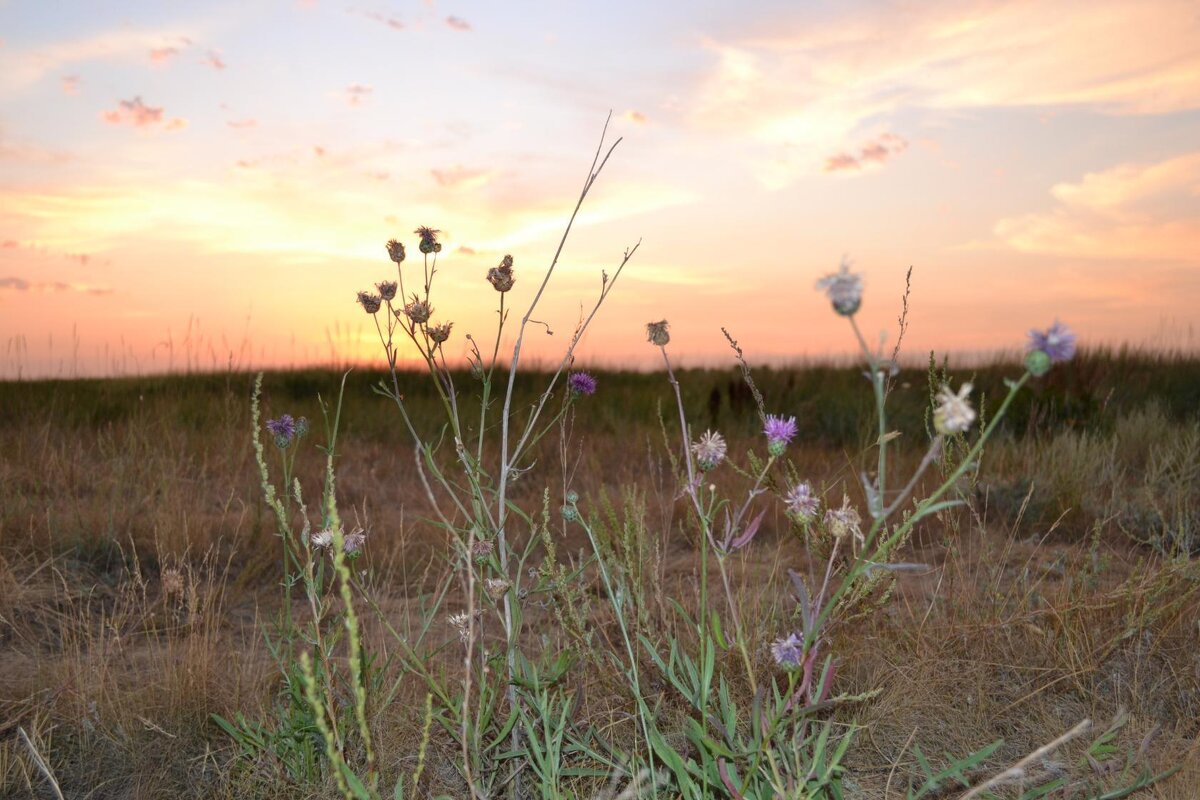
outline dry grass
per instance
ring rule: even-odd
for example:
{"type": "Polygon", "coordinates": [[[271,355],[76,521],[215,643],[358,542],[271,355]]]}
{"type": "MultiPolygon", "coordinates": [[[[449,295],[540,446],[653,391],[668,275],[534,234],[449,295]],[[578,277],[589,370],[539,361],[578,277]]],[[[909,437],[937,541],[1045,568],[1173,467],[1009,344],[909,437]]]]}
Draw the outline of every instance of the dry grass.
{"type": "MultiPolygon", "coordinates": [[[[278,611],[277,546],[258,495],[247,433],[246,376],[2,387],[9,411],[0,428],[0,794],[53,798],[53,788],[32,753],[38,752],[67,797],[297,797],[305,794],[270,769],[241,766],[209,713],[260,715],[271,705],[276,678],[261,632],[278,611]]],[[[1155,537],[1187,525],[1200,501],[1187,442],[1198,422],[1178,409],[1169,392],[1157,405],[1113,402],[1092,409],[1096,422],[1073,427],[1061,420],[1061,394],[1019,410],[1009,436],[990,450],[972,510],[923,527],[904,559],[930,567],[904,576],[883,608],[835,631],[840,693],[880,692],[872,699],[839,708],[837,721],[862,727],[849,761],[847,789],[864,798],[897,796],[912,771],[911,744],[932,755],[965,753],[1003,736],[1006,744],[987,767],[1000,769],[1089,717],[1102,728],[1125,711],[1117,742],[1160,768],[1182,764],[1178,775],[1146,791],[1148,797],[1193,798],[1200,775],[1200,627],[1200,564],[1131,541],[1138,513],[1158,521],[1155,537]]],[[[565,468],[554,441],[539,454],[539,474],[518,485],[517,502],[538,506],[544,486],[561,493],[566,468],[591,509],[610,499],[610,528],[639,532],[628,555],[655,610],[646,626],[674,630],[664,596],[695,603],[696,550],[686,535],[655,408],[666,390],[656,376],[603,376],[589,415],[577,418],[565,468]]],[[[352,402],[339,471],[344,503],[368,530],[371,591],[396,627],[417,623],[419,605],[444,574],[444,544],[429,537],[411,452],[377,401],[362,391],[352,402]]],[[[791,458],[797,470],[837,499],[850,486],[865,433],[859,404],[844,402],[840,373],[826,371],[827,400],[811,376],[774,373],[762,382],[773,407],[828,409],[791,458]]],[[[808,555],[782,514],[769,514],[763,532],[735,570],[748,637],[763,645],[789,626],[785,569],[807,569],[808,555]]],[[[683,375],[698,426],[713,421],[731,433],[731,450],[744,449],[753,436],[753,417],[728,388],[729,373],[683,375]]],[[[421,734],[423,693],[409,685],[377,719],[377,747],[384,770],[411,769],[421,734]]],[[[619,693],[604,674],[589,674],[586,656],[576,668],[582,688],[579,716],[619,736],[619,693]]],[[[269,379],[271,409],[318,418],[315,396],[335,384],[333,376],[311,374],[269,379]]],[[[1035,766],[1104,784],[1106,765],[1079,764],[1093,733],[1035,766]]],[[[456,779],[436,736],[430,751],[429,785],[454,794],[456,779]]],[[[920,427],[922,375],[911,375],[906,416],[914,437],[920,427]]],[[[548,608],[529,635],[564,636],[548,608]]],[[[314,487],[320,465],[316,457],[301,465],[300,480],[314,487]]],[[[603,636],[606,607],[594,602],[590,622],[603,636]]],[[[580,543],[569,536],[559,546],[560,560],[578,552],[580,543]]],[[[386,638],[368,626],[368,642],[384,653],[386,638]]],[[[761,668],[769,669],[765,646],[758,647],[761,668]]]]}

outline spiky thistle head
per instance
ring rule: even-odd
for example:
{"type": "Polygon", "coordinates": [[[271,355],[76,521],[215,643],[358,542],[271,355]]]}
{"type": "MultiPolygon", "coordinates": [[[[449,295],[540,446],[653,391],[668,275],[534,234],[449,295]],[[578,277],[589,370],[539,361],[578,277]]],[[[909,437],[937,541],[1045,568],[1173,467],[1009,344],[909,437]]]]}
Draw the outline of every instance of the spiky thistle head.
{"type": "Polygon", "coordinates": [[[666,319],[648,323],[646,326],[648,341],[653,344],[662,347],[666,346],[670,342],[669,324],[666,319]]]}
{"type": "Polygon", "coordinates": [[[836,312],[844,316],[852,316],[860,308],[863,290],[863,283],[861,275],[850,272],[849,264],[844,261],[840,265],[839,270],[820,279],[816,285],[817,289],[825,292],[836,312]]]}
{"type": "Polygon", "coordinates": [[[692,451],[696,458],[697,464],[702,471],[707,472],[717,467],[725,458],[727,451],[727,444],[721,434],[707,429],[691,447],[692,451]]]}
{"type": "Polygon", "coordinates": [[[375,314],[381,309],[382,299],[380,295],[370,293],[366,291],[359,291],[357,297],[357,301],[368,314],[375,314]]]}
{"type": "Polygon", "coordinates": [[[441,248],[441,244],[437,241],[437,237],[441,232],[426,226],[422,226],[415,230],[415,234],[419,237],[419,249],[421,253],[426,254],[440,252],[441,248]]]}
{"type": "Polygon", "coordinates": [[[391,239],[386,244],[386,248],[390,259],[397,264],[401,264],[405,260],[406,256],[405,248],[404,244],[397,240],[391,239]]]}

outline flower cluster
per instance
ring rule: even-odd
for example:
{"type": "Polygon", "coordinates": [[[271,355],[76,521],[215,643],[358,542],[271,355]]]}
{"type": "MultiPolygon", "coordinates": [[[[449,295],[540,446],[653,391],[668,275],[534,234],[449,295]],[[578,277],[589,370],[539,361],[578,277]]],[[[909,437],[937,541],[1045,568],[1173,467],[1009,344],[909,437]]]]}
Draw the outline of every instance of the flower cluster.
{"type": "Polygon", "coordinates": [[[309,424],[305,416],[295,420],[290,414],[284,414],[277,418],[267,421],[265,425],[266,429],[274,438],[276,446],[280,449],[286,449],[295,441],[307,435],[309,431],[309,424]]]}

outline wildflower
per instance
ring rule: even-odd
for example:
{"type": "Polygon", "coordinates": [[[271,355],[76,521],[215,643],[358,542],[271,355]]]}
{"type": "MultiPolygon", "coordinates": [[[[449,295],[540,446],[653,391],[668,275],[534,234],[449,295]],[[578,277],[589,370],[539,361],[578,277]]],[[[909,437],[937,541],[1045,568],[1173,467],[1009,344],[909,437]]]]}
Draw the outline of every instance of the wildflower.
{"type": "Polygon", "coordinates": [[[798,432],[798,427],[794,416],[786,418],[775,415],[768,415],[764,428],[764,432],[768,439],[768,451],[770,455],[778,457],[783,454],[788,444],[794,439],[798,432]]]}
{"type": "Polygon", "coordinates": [[[1029,331],[1029,350],[1044,352],[1049,358],[1051,363],[1060,363],[1068,361],[1074,356],[1076,348],[1076,335],[1064,324],[1056,320],[1053,325],[1044,331],[1034,330],[1029,331]]]}
{"type": "Polygon", "coordinates": [[[426,226],[421,226],[414,232],[420,237],[419,248],[421,253],[426,254],[440,252],[441,248],[441,244],[437,242],[437,235],[441,232],[426,226]]]}
{"type": "Polygon", "coordinates": [[[471,549],[473,559],[478,563],[486,561],[492,554],[495,548],[494,542],[487,540],[476,540],[471,549]]]}
{"type": "Polygon", "coordinates": [[[381,306],[382,300],[381,296],[364,291],[359,291],[357,297],[357,301],[362,305],[364,310],[370,314],[374,314],[378,312],[381,306]]]}
{"type": "Polygon", "coordinates": [[[310,424],[306,417],[302,416],[295,421],[296,429],[295,434],[297,438],[302,438],[308,435],[310,428],[310,424]]]}
{"type": "Polygon", "coordinates": [[[828,509],[824,517],[824,524],[833,537],[839,540],[848,536],[852,536],[859,541],[863,541],[863,535],[860,528],[861,518],[857,511],[850,504],[849,497],[844,495],[843,504],[840,509],[828,509]]]}
{"type": "Polygon", "coordinates": [[[428,334],[433,341],[439,345],[447,341],[450,335],[453,323],[445,323],[428,327],[428,334]]]}
{"type": "Polygon", "coordinates": [[[969,403],[967,398],[973,387],[970,382],[965,382],[956,395],[949,387],[944,384],[939,390],[936,397],[938,404],[933,416],[934,426],[937,432],[944,435],[950,435],[965,432],[970,428],[976,418],[976,414],[969,403]]]}
{"type": "Polygon", "coordinates": [[[419,300],[413,294],[413,300],[404,307],[404,312],[413,324],[422,324],[428,321],[431,316],[433,310],[428,302],[419,300]]]}
{"type": "Polygon", "coordinates": [[[360,553],[365,542],[366,536],[362,530],[358,529],[344,537],[343,544],[343,552],[349,556],[355,556],[360,553]]]}
{"type": "Polygon", "coordinates": [[[500,600],[509,589],[511,585],[509,581],[499,578],[490,578],[485,581],[485,590],[490,598],[494,601],[500,600]]]}
{"type": "Polygon", "coordinates": [[[406,259],[405,247],[402,243],[394,239],[387,241],[386,248],[389,256],[391,260],[398,264],[402,263],[406,259]]]}
{"type": "Polygon", "coordinates": [[[487,279],[498,292],[504,293],[509,291],[513,287],[515,280],[513,273],[513,259],[511,255],[505,255],[500,265],[489,269],[487,275],[487,279]]]}
{"type": "Polygon", "coordinates": [[[584,372],[575,372],[570,375],[568,379],[568,385],[571,392],[575,395],[579,395],[590,396],[594,394],[597,388],[597,381],[595,377],[588,373],[584,372]]]}
{"type": "Polygon", "coordinates": [[[707,430],[691,447],[700,469],[706,472],[711,470],[718,466],[725,457],[727,452],[727,445],[720,433],[707,430]]]}
{"type": "Polygon", "coordinates": [[[310,539],[311,548],[318,550],[330,547],[333,541],[333,534],[331,530],[327,529],[311,534],[310,539]]]}
{"type": "Polygon", "coordinates": [[[469,639],[469,624],[472,617],[465,611],[452,614],[448,617],[449,624],[457,630],[461,639],[465,642],[469,639]]]}
{"type": "Polygon", "coordinates": [[[827,275],[817,282],[816,288],[826,293],[836,312],[844,316],[851,316],[858,310],[861,304],[863,285],[861,276],[850,272],[848,264],[843,261],[838,272],[827,275]]]}
{"type": "Polygon", "coordinates": [[[292,416],[287,414],[283,414],[277,419],[269,420],[266,424],[267,431],[274,436],[276,445],[281,449],[286,449],[291,443],[296,435],[296,423],[292,416]]]}
{"type": "Polygon", "coordinates": [[[801,667],[804,657],[804,648],[803,641],[796,633],[791,633],[785,638],[776,640],[771,646],[772,655],[778,665],[788,670],[795,670],[801,667]]]}
{"type": "Polygon", "coordinates": [[[170,596],[183,593],[185,587],[183,574],[180,570],[173,568],[167,568],[161,571],[160,577],[161,587],[163,595],[170,596]]]}
{"type": "Polygon", "coordinates": [[[669,324],[665,319],[660,321],[647,323],[646,328],[647,329],[648,341],[655,345],[662,347],[666,346],[670,342],[669,324]]]}
{"type": "Polygon", "coordinates": [[[802,481],[793,487],[786,496],[787,512],[796,520],[803,523],[807,523],[815,519],[819,506],[819,502],[810,483],[806,481],[802,481]]]}
{"type": "Polygon", "coordinates": [[[397,282],[393,281],[386,281],[375,284],[383,301],[390,302],[395,298],[397,290],[397,282]]]}

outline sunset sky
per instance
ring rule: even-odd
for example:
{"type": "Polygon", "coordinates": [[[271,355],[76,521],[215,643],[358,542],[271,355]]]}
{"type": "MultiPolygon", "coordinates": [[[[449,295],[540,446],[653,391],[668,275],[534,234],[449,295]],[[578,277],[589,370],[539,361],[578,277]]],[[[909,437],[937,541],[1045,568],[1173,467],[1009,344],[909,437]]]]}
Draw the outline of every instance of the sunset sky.
{"type": "Polygon", "coordinates": [[[591,365],[646,364],[645,321],[670,319],[676,352],[687,363],[725,363],[724,325],[757,361],[845,354],[852,339],[812,285],[847,255],[867,279],[862,318],[868,332],[894,329],[907,268],[914,267],[908,353],[1017,349],[1027,329],[1062,318],[1088,342],[1195,348],[1200,302],[1200,3],[1183,2],[610,2],[387,2],[371,0],[181,3],[0,1],[0,376],[146,372],[192,365],[288,365],[329,359],[373,359],[379,342],[354,293],[395,274],[383,246],[393,236],[410,243],[409,269],[419,269],[412,229],[426,224],[446,231],[434,299],[435,319],[455,321],[447,353],[462,356],[467,332],[491,342],[496,295],[483,276],[506,252],[514,255],[517,280],[511,303],[523,312],[549,263],[611,108],[610,135],[624,137],[586,204],[539,316],[556,332],[531,335],[534,355],[552,359],[627,247],[643,242],[579,353],[591,365]]]}

